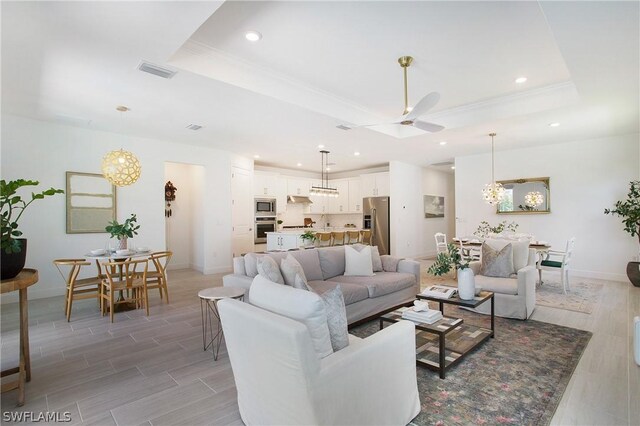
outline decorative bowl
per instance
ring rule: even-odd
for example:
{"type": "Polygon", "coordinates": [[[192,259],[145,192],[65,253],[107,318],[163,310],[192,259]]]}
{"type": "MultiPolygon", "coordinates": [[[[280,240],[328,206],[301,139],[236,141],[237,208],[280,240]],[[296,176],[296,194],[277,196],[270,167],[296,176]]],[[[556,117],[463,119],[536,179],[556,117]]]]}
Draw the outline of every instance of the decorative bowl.
{"type": "Polygon", "coordinates": [[[136,250],[137,252],[142,253],[148,252],[150,251],[148,247],[138,247],[136,250]]]}
{"type": "Polygon", "coordinates": [[[97,256],[104,255],[106,253],[105,249],[95,249],[90,251],[91,254],[97,256]]]}
{"type": "Polygon", "coordinates": [[[127,249],[123,249],[125,250],[116,250],[116,254],[119,255],[127,255],[131,253],[131,251],[127,249]]]}

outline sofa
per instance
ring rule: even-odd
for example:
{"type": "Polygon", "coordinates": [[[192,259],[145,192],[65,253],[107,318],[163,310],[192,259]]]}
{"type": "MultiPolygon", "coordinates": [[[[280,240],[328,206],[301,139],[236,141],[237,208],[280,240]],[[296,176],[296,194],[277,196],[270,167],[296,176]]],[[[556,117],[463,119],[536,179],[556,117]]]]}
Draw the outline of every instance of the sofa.
{"type": "Polygon", "coordinates": [[[263,254],[251,253],[233,259],[233,273],[223,277],[223,286],[245,288],[249,294],[253,279],[257,274],[257,260],[259,256],[270,256],[279,264],[289,253],[301,264],[309,285],[316,293],[321,294],[340,285],[345,301],[348,322],[351,326],[396,308],[413,302],[420,289],[420,263],[414,260],[402,259],[387,255],[380,256],[384,270],[375,272],[373,276],[345,276],[345,251],[344,246],[329,247],[285,252],[271,252],[263,254]]]}
{"type": "MultiPolygon", "coordinates": [[[[474,273],[476,286],[494,293],[495,312],[496,316],[526,320],[531,316],[535,308],[536,298],[536,280],[537,274],[536,265],[537,257],[535,249],[529,249],[529,241],[517,241],[498,239],[488,239],[484,241],[495,250],[500,250],[508,244],[512,244],[514,273],[511,277],[504,278],[485,276],[481,275],[481,261],[470,262],[470,267],[474,273]]],[[[484,314],[490,314],[490,303],[485,303],[472,310],[484,314]]]]}
{"type": "Polygon", "coordinates": [[[323,302],[318,295],[312,292],[270,282],[265,278],[257,276],[248,303],[230,299],[219,300],[218,307],[237,390],[238,408],[245,425],[407,425],[421,410],[417,385],[415,359],[415,325],[408,321],[400,321],[364,339],[349,334],[348,347],[320,356],[317,341],[323,337],[331,348],[328,329],[322,334],[320,326],[327,328],[327,315],[323,302]]]}

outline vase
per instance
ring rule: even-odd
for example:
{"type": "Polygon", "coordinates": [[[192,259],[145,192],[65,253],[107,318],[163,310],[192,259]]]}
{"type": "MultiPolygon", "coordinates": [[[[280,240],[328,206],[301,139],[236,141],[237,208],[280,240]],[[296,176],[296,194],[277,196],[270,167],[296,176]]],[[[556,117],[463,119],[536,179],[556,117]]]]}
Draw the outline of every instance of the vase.
{"type": "Polygon", "coordinates": [[[457,269],[458,293],[460,299],[465,300],[470,300],[474,299],[475,295],[475,281],[473,271],[469,268],[465,268],[463,269],[457,269]]]}
{"type": "Polygon", "coordinates": [[[27,239],[16,239],[20,244],[21,249],[20,252],[12,253],[7,253],[3,249],[1,255],[1,262],[0,279],[4,280],[13,278],[21,272],[25,265],[27,248],[27,239]]]}
{"type": "Polygon", "coordinates": [[[116,250],[126,250],[127,248],[127,237],[123,237],[125,238],[119,239],[117,241],[116,250]]]}
{"type": "Polygon", "coordinates": [[[627,270],[626,268],[627,275],[632,284],[636,287],[640,287],[640,262],[632,262],[634,261],[627,263],[627,270]]]}

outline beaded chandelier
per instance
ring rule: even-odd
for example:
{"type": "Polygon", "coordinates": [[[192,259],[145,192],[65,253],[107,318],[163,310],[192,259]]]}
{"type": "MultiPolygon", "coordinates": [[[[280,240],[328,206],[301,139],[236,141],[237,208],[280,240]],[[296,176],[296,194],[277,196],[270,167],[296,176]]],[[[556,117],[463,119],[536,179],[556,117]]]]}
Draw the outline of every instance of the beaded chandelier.
{"type": "Polygon", "coordinates": [[[505,194],[505,190],[502,184],[496,183],[494,175],[494,138],[496,135],[496,133],[490,133],[492,146],[491,157],[491,161],[492,181],[489,185],[487,183],[482,191],[483,197],[486,202],[491,205],[495,205],[500,203],[504,198],[505,194]]]}

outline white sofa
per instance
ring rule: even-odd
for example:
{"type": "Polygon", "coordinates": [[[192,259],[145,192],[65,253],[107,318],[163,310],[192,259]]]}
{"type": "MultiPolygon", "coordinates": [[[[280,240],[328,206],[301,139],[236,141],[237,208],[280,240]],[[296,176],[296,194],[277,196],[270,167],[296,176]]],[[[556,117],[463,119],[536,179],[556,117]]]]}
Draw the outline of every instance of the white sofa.
{"type": "MultiPolygon", "coordinates": [[[[488,239],[485,242],[495,249],[500,250],[507,244],[511,243],[513,247],[513,259],[514,267],[517,272],[513,277],[505,278],[491,277],[480,275],[481,261],[471,262],[470,266],[474,273],[476,286],[482,287],[482,289],[494,292],[495,314],[496,316],[526,320],[531,316],[535,308],[536,298],[536,279],[537,275],[536,266],[537,256],[535,250],[528,247],[528,242],[524,241],[496,240],[488,239]]],[[[472,311],[490,315],[490,303],[485,303],[472,311]]]]}
{"type": "Polygon", "coordinates": [[[420,265],[417,261],[406,259],[402,260],[385,255],[381,257],[385,265],[397,265],[396,270],[376,272],[372,277],[352,276],[344,276],[345,268],[344,246],[329,247],[285,252],[276,252],[263,254],[249,253],[242,257],[233,258],[234,273],[223,277],[223,285],[228,286],[246,288],[248,295],[253,280],[257,273],[257,257],[262,256],[270,256],[278,263],[289,254],[296,258],[302,266],[310,287],[320,295],[339,284],[345,300],[348,324],[353,325],[400,306],[413,302],[420,289],[420,265]]]}
{"type": "Polygon", "coordinates": [[[315,293],[276,284],[271,296],[264,290],[270,285],[257,279],[255,297],[272,298],[259,306],[269,306],[270,311],[253,305],[255,298],[246,303],[230,299],[221,300],[218,304],[224,334],[237,389],[239,411],[244,424],[252,425],[407,425],[420,411],[415,362],[415,325],[409,321],[400,321],[364,339],[349,335],[349,346],[320,358],[316,346],[316,340],[317,328],[323,312],[326,328],[326,314],[323,303],[315,293]],[[272,309],[280,309],[291,313],[292,306],[298,315],[302,312],[307,315],[295,319],[276,313],[272,309]],[[292,305],[288,294],[283,297],[282,292],[306,292],[292,305]]]}

